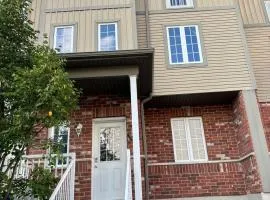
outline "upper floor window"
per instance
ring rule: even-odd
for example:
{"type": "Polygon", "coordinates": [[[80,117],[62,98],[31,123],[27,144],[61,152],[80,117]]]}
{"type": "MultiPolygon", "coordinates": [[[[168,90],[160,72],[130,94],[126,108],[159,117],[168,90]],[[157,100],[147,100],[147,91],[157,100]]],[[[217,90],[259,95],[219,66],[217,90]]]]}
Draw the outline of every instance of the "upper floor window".
{"type": "Polygon", "coordinates": [[[204,161],[208,160],[208,158],[205,140],[203,127],[202,123],[202,119],[199,117],[193,117],[189,118],[177,118],[171,119],[171,123],[173,138],[174,148],[175,162],[197,161],[204,161]]]}
{"type": "Polygon", "coordinates": [[[269,21],[270,19],[270,1],[265,1],[266,10],[268,15],[269,21]]]}
{"type": "Polygon", "coordinates": [[[182,64],[197,63],[201,63],[203,62],[201,46],[198,27],[197,25],[193,25],[189,26],[179,26],[167,27],[168,48],[170,64],[182,64]]]}
{"type": "Polygon", "coordinates": [[[193,7],[193,0],[166,0],[166,4],[167,8],[182,8],[189,7],[193,7]]]}
{"type": "Polygon", "coordinates": [[[104,23],[98,25],[98,50],[101,51],[113,51],[118,50],[118,36],[117,23],[104,23]]]}
{"type": "Polygon", "coordinates": [[[73,26],[58,26],[60,27],[55,27],[54,40],[54,48],[57,52],[62,53],[68,53],[73,52],[74,28],[73,26]]]}

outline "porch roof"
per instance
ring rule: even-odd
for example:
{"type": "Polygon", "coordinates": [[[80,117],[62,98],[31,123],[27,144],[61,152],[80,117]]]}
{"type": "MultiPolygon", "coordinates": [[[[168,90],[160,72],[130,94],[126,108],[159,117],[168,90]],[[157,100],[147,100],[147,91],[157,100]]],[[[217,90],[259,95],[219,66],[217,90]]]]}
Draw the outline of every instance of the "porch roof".
{"type": "Polygon", "coordinates": [[[84,91],[90,93],[100,92],[105,94],[108,92],[116,92],[116,90],[121,91],[125,94],[129,94],[129,86],[128,75],[137,72],[138,78],[138,93],[139,97],[145,97],[149,95],[152,91],[153,57],[154,49],[137,49],[135,50],[122,50],[107,52],[94,52],[72,53],[61,54],[61,56],[67,60],[66,67],[67,71],[71,74],[71,71],[74,76],[71,75],[71,78],[75,80],[84,91]],[[111,74],[105,75],[100,76],[100,72],[107,70],[113,70],[111,74]],[[89,72],[89,77],[85,72],[89,72]],[[94,69],[96,73],[92,73],[94,69]],[[77,71],[76,75],[73,73],[77,71]]]}

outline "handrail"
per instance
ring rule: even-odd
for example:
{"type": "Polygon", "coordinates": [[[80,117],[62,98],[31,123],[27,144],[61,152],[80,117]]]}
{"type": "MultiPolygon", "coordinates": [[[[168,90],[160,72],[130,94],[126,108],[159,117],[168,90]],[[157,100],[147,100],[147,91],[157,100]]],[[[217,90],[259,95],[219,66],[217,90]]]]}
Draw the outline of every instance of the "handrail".
{"type": "Polygon", "coordinates": [[[70,200],[74,200],[75,174],[76,159],[76,155],[75,153],[71,153],[69,154],[72,159],[68,166],[66,170],[51,196],[49,200],[64,199],[70,200]],[[65,197],[63,196],[64,194],[65,196],[65,197]]]}
{"type": "Polygon", "coordinates": [[[131,171],[130,158],[131,158],[130,154],[130,150],[128,148],[127,153],[127,159],[126,172],[125,187],[125,200],[132,200],[132,188],[131,183],[132,185],[131,178],[131,171]]]}

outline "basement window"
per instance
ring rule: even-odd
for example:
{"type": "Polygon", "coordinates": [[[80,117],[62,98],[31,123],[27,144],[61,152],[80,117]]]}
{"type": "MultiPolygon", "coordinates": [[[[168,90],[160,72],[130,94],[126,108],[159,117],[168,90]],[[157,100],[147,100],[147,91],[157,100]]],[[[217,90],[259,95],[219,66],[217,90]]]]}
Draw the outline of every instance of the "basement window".
{"type": "Polygon", "coordinates": [[[175,160],[177,162],[198,162],[207,161],[208,159],[207,151],[206,146],[202,121],[202,117],[192,117],[190,118],[175,118],[171,119],[171,124],[173,139],[174,150],[175,160]]]}
{"type": "Polygon", "coordinates": [[[193,2],[193,0],[166,0],[166,4],[167,8],[183,8],[194,7],[193,2]]]}

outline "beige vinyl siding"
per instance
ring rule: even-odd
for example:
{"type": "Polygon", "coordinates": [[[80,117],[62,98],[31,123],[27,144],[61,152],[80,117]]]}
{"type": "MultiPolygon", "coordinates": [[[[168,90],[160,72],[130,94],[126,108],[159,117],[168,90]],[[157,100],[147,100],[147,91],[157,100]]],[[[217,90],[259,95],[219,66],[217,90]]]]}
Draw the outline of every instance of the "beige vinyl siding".
{"type": "Polygon", "coordinates": [[[30,19],[34,24],[34,28],[35,30],[39,30],[40,18],[41,2],[41,0],[33,0],[32,3],[32,7],[33,11],[30,14],[30,19]]]}
{"type": "Polygon", "coordinates": [[[147,48],[147,37],[146,26],[145,15],[138,15],[136,16],[137,20],[137,25],[138,35],[137,33],[138,39],[138,47],[139,49],[146,48],[147,48]]]}
{"type": "Polygon", "coordinates": [[[134,0],[93,0],[44,0],[48,2],[47,3],[45,8],[48,9],[53,9],[72,8],[79,8],[96,7],[96,8],[100,7],[121,6],[125,5],[126,4],[132,4],[134,0]]]}
{"type": "Polygon", "coordinates": [[[256,24],[262,24],[267,22],[265,12],[264,4],[262,0],[235,0],[238,2],[240,9],[241,14],[242,16],[243,22],[245,25],[256,24]]]}
{"type": "Polygon", "coordinates": [[[135,8],[135,4],[130,4],[133,0],[119,0],[115,1],[103,0],[94,0],[96,1],[82,0],[78,1],[72,0],[34,0],[32,6],[34,10],[31,15],[31,19],[35,19],[35,29],[40,31],[40,40],[44,40],[43,36],[45,32],[48,36],[48,41],[50,42],[50,46],[53,47],[53,42],[54,26],[69,25],[76,25],[75,34],[75,44],[77,52],[90,52],[97,51],[98,29],[98,23],[107,22],[118,22],[119,50],[137,49],[138,46],[137,41],[137,32],[135,8]],[[41,7],[36,5],[39,4],[43,3],[43,10],[37,9],[41,7]]]}
{"type": "Polygon", "coordinates": [[[255,28],[249,28],[245,29],[246,33],[247,41],[252,64],[257,84],[257,90],[258,98],[260,102],[269,102],[270,100],[270,27],[257,27],[255,28]]]}
{"type": "Polygon", "coordinates": [[[145,9],[145,5],[144,1],[146,0],[135,0],[136,6],[136,11],[144,11],[145,9]]]}
{"type": "Polygon", "coordinates": [[[154,95],[165,95],[190,93],[211,92],[236,90],[249,89],[252,87],[251,75],[249,71],[249,67],[247,62],[246,53],[239,23],[239,19],[235,9],[222,10],[179,13],[150,14],[150,20],[151,46],[155,48],[154,71],[154,95]],[[204,43],[203,47],[203,53],[207,58],[206,66],[197,66],[172,68],[168,66],[168,56],[165,35],[165,26],[172,25],[178,25],[182,23],[191,25],[199,23],[201,31],[201,39],[204,43]]]}

